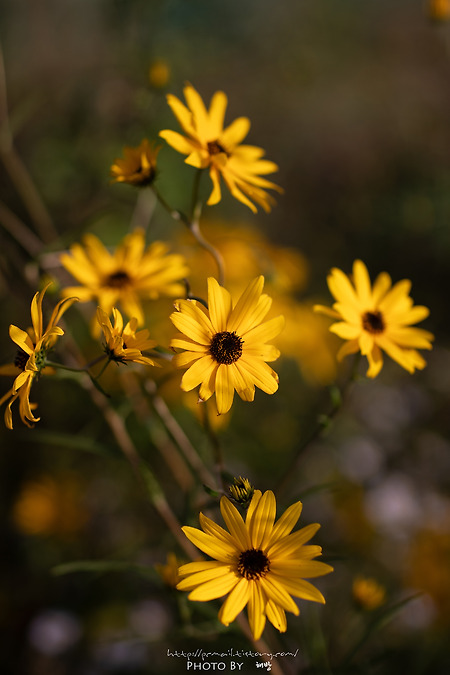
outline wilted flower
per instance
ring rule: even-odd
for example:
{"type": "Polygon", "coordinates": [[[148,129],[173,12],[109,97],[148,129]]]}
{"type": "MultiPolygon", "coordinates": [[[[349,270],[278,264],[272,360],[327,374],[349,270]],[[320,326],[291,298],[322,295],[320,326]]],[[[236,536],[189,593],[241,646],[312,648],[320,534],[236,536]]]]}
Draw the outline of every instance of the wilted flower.
{"type": "Polygon", "coordinates": [[[14,364],[2,367],[1,374],[16,375],[12,388],[0,399],[0,405],[10,399],[5,412],[5,424],[9,429],[13,429],[11,406],[19,397],[19,412],[22,420],[29,428],[41,418],[34,418],[32,411],[36,406],[30,403],[29,397],[32,384],[39,376],[46,366],[46,356],[54,345],[58,337],[65,333],[57,324],[64,313],[77,299],[76,297],[69,297],[59,302],[54,309],[46,329],[43,328],[42,304],[44,295],[50,284],[47,284],[43,290],[34,295],[31,305],[31,313],[32,327],[27,333],[14,325],[10,325],[9,332],[11,338],[16,344],[18,348],[14,364]]]}
{"type": "Polygon", "coordinates": [[[110,170],[112,178],[112,182],[117,182],[128,183],[140,187],[148,186],[152,183],[156,175],[156,168],[157,156],[161,146],[155,147],[147,139],[143,139],[139,146],[133,147],[128,146],[124,148],[124,157],[116,159],[110,170]]]}

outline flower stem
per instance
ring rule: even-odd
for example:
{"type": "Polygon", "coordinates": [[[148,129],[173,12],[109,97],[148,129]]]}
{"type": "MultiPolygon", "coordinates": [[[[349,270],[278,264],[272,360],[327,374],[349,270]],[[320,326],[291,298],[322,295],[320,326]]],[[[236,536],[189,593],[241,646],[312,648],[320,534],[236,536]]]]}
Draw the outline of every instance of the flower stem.
{"type": "Polygon", "coordinates": [[[225,469],[223,455],[221,445],[218,437],[211,425],[209,417],[207,403],[203,401],[202,406],[202,418],[205,431],[210,441],[213,450],[217,476],[219,487],[220,485],[225,492],[227,488],[225,480],[225,469]]]}
{"type": "Polygon", "coordinates": [[[193,235],[199,245],[207,251],[212,256],[216,263],[218,270],[218,281],[221,286],[224,282],[224,262],[221,254],[216,248],[205,239],[200,229],[199,222],[201,211],[201,202],[197,201],[193,208],[192,220],[190,219],[182,212],[171,207],[154,185],[153,187],[154,193],[161,204],[174,220],[178,222],[183,222],[193,235]]]}
{"type": "Polygon", "coordinates": [[[357,378],[359,364],[361,356],[359,352],[355,357],[349,376],[343,386],[339,388],[335,385],[330,387],[331,407],[327,413],[319,415],[318,419],[318,423],[311,432],[298,447],[291,461],[278,481],[276,489],[278,492],[282,492],[293,476],[297,475],[297,467],[301,457],[308,446],[319,437],[326,428],[328,428],[333,419],[341,409],[348,390],[357,378]]]}

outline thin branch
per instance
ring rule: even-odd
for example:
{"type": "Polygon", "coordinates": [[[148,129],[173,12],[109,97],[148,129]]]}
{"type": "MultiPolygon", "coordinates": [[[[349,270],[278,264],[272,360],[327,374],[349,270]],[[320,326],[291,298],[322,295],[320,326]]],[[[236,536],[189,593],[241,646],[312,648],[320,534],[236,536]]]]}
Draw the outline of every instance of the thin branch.
{"type": "Polygon", "coordinates": [[[57,232],[54,226],[50,215],[26,167],[14,146],[8,111],[6,77],[2,50],[0,44],[0,156],[7,171],[26,207],[42,240],[47,243],[57,236],[57,232]]]}

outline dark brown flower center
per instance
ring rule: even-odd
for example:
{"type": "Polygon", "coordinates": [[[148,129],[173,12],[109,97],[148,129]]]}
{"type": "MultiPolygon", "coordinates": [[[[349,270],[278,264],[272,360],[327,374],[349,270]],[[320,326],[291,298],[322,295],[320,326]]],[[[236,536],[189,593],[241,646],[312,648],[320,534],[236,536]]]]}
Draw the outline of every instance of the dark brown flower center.
{"type": "Polygon", "coordinates": [[[364,329],[368,332],[372,334],[378,334],[383,332],[385,328],[384,320],[382,314],[378,311],[371,312],[367,311],[362,317],[362,325],[364,329]]]}
{"type": "Polygon", "coordinates": [[[228,157],[228,154],[226,150],[217,140],[214,141],[211,141],[207,143],[208,151],[211,155],[215,155],[221,153],[225,153],[228,157]]]}
{"type": "Polygon", "coordinates": [[[256,580],[265,576],[270,569],[270,562],[264,551],[257,549],[251,549],[241,553],[238,560],[237,569],[239,574],[249,580],[256,580]]]}
{"type": "Polygon", "coordinates": [[[216,333],[211,341],[209,352],[216,362],[223,364],[230,365],[238,360],[242,355],[242,348],[244,341],[234,332],[223,331],[225,332],[216,333]]]}
{"type": "Polygon", "coordinates": [[[20,348],[17,351],[14,361],[14,365],[19,368],[24,372],[26,364],[29,358],[29,356],[25,351],[20,348]]]}
{"type": "Polygon", "coordinates": [[[111,288],[123,288],[127,286],[131,281],[130,277],[126,271],[118,270],[107,277],[105,281],[104,285],[111,288]]]}

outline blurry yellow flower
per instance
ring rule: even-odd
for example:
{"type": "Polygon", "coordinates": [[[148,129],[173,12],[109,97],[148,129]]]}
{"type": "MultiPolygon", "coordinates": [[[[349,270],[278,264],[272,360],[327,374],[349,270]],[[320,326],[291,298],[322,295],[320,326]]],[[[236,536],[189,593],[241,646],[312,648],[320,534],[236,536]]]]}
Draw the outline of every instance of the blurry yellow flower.
{"type": "Polygon", "coordinates": [[[305,303],[300,303],[288,297],[275,297],[274,302],[274,310],[283,314],[286,322],[285,328],[279,338],[278,345],[284,357],[289,357],[296,361],[303,378],[307,382],[312,385],[325,385],[334,382],[336,377],[336,349],[333,343],[334,338],[329,332],[327,319],[314,313],[312,306],[305,303]]]}
{"type": "Polygon", "coordinates": [[[78,531],[83,526],[87,519],[87,514],[82,504],[82,492],[78,483],[71,477],[60,477],[56,480],[48,475],[29,482],[24,485],[13,508],[13,518],[16,525],[24,534],[37,535],[69,535],[78,531]]]}
{"type": "Polygon", "coordinates": [[[278,388],[278,376],[266,363],[278,359],[279,349],[265,343],[276,336],[282,329],[284,321],[282,315],[261,324],[271,307],[271,298],[262,294],[264,279],[261,275],[250,283],[237,302],[233,304],[230,293],[213,278],[208,278],[208,310],[195,300],[178,300],[175,305],[177,311],[169,317],[182,335],[171,340],[171,347],[186,350],[174,356],[174,365],[188,368],[181,381],[181,388],[187,392],[200,385],[199,398],[206,402],[215,391],[218,415],[228,412],[233,402],[234,390],[244,401],[254,401],[255,385],[268,394],[273,394],[278,388]]]}
{"type": "Polygon", "coordinates": [[[18,349],[14,363],[5,366],[0,370],[1,374],[16,375],[12,388],[0,399],[0,405],[10,399],[5,412],[5,424],[9,429],[13,429],[11,405],[19,398],[19,413],[22,420],[29,428],[41,418],[34,418],[32,411],[36,406],[29,401],[30,392],[33,381],[37,380],[41,372],[45,369],[47,355],[54,345],[58,337],[65,333],[57,324],[64,313],[77,299],[76,297],[69,297],[59,302],[53,311],[49,323],[44,331],[43,325],[42,306],[43,297],[50,284],[48,285],[34,296],[31,305],[31,313],[32,327],[27,333],[14,325],[10,325],[9,332],[11,338],[17,345],[18,349]]]}
{"type": "Polygon", "coordinates": [[[220,91],[214,94],[208,112],[198,92],[190,84],[183,88],[188,107],[170,93],[166,99],[186,136],[170,130],[161,131],[160,135],[177,151],[188,156],[184,162],[198,169],[208,168],[213,187],[207,203],[211,206],[221,201],[220,177],[235,198],[256,212],[255,202],[268,212],[275,201],[264,189],[273,189],[282,193],[281,188],[261,176],[278,170],[277,164],[262,158],[265,152],[259,147],[240,144],[250,129],[250,120],[245,117],[238,118],[229,126],[224,129],[224,118],[228,100],[225,94],[220,91]]]}
{"type": "Polygon", "coordinates": [[[136,332],[137,326],[137,319],[133,318],[124,326],[122,315],[115,307],[112,311],[114,322],[114,326],[107,315],[100,306],[97,310],[97,320],[103,332],[105,340],[105,352],[110,360],[120,363],[133,362],[153,366],[157,365],[153,360],[145,356],[141,353],[156,346],[156,342],[148,339],[149,331],[146,329],[136,332]]]}
{"type": "Polygon", "coordinates": [[[152,86],[158,89],[163,88],[168,84],[170,77],[170,70],[169,66],[166,61],[159,59],[151,63],[149,69],[149,81],[152,86]]]}
{"type": "MultiPolygon", "coordinates": [[[[281,247],[273,243],[260,231],[245,222],[207,221],[202,224],[202,231],[210,242],[219,250],[223,258],[226,271],[227,285],[231,291],[238,289],[260,274],[264,275],[266,288],[270,290],[271,295],[284,295],[304,290],[309,274],[309,263],[300,251],[293,248],[281,247]]],[[[212,276],[216,269],[209,253],[192,242],[192,236],[185,230],[180,230],[179,241],[191,268],[189,280],[195,290],[194,294],[201,294],[205,276],[212,276]]]]}
{"type": "Polygon", "coordinates": [[[353,600],[363,609],[369,611],[376,609],[385,603],[386,595],[386,589],[374,579],[366,577],[359,576],[354,579],[352,588],[353,600]]]}
{"type": "Polygon", "coordinates": [[[123,310],[129,317],[136,317],[139,326],[144,324],[144,317],[141,299],[156,299],[161,295],[173,297],[183,293],[184,287],[180,280],[187,275],[189,271],[182,256],[177,254],[168,254],[166,244],[156,241],[145,249],[145,238],[143,230],[139,229],[126,236],[116,250],[111,254],[94,234],[87,234],[84,238],[84,247],[78,244],[73,244],[70,249],[70,254],[61,255],[61,264],[83,285],[68,287],[63,290],[64,296],[77,295],[81,302],[95,300],[109,316],[113,307],[120,303],[123,310]]]}
{"type": "Polygon", "coordinates": [[[146,138],[136,147],[124,147],[124,158],[117,158],[111,168],[112,182],[122,182],[141,187],[150,185],[153,181],[156,175],[156,168],[157,156],[161,146],[155,147],[146,138]]]}
{"type": "Polygon", "coordinates": [[[330,331],[347,341],[338,353],[338,359],[359,351],[368,358],[369,364],[367,376],[373,378],[379,373],[383,365],[382,350],[409,372],[425,368],[426,362],[416,349],[431,349],[434,336],[425,330],[410,326],[426,318],[430,311],[424,306],[413,306],[413,301],[409,296],[411,285],[410,280],[402,280],[393,286],[389,275],[384,272],[378,276],[372,288],[367,268],[361,260],[355,260],[353,267],[353,285],[348,277],[339,269],[333,268],[327,280],[330,291],[337,301],[331,309],[318,305],[314,309],[340,321],[330,326],[330,331]]]}
{"type": "Polygon", "coordinates": [[[428,10],[430,18],[436,21],[445,21],[450,19],[450,0],[429,0],[428,5],[428,10]]]}
{"type": "Polygon", "coordinates": [[[287,630],[286,611],[299,615],[299,609],[291,596],[325,604],[324,595],[305,579],[321,576],[334,570],[330,565],[312,559],[321,554],[321,546],[305,545],[319,528],[318,524],[310,525],[292,534],[302,510],[302,502],[297,502],[287,509],[275,524],[276,504],[274,493],[255,490],[244,522],[237,508],[224,496],[220,503],[221,513],[227,526],[228,532],[200,512],[199,518],[202,530],[187,526],[182,528],[188,539],[202,551],[215,560],[188,563],[178,570],[182,580],[178,584],[177,589],[190,591],[189,599],[195,601],[209,601],[228,595],[219,612],[219,619],[225,625],[229,625],[247,604],[250,627],[255,639],[259,639],[265,627],[266,617],[281,633],[287,630]]]}
{"type": "Polygon", "coordinates": [[[174,553],[170,552],[167,555],[167,560],[166,564],[155,564],[155,568],[165,585],[170,587],[175,588],[180,580],[180,577],[178,572],[181,562],[174,553]]]}
{"type": "Polygon", "coordinates": [[[441,531],[430,528],[421,530],[417,533],[408,553],[406,563],[406,577],[405,581],[407,585],[423,591],[430,595],[438,613],[437,619],[443,621],[448,625],[450,618],[450,532],[447,511],[447,520],[445,529],[441,531]]]}

